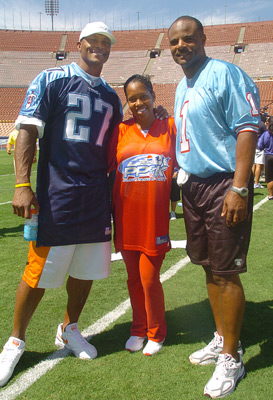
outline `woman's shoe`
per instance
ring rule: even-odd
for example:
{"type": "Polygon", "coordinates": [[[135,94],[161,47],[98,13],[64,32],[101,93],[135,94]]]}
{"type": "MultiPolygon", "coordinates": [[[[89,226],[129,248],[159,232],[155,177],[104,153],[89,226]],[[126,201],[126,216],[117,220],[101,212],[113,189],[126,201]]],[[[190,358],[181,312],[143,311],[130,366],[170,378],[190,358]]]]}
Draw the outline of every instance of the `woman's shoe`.
{"type": "Polygon", "coordinates": [[[144,344],[144,340],[147,338],[145,337],[131,336],[127,341],[125,345],[125,349],[131,352],[135,352],[140,350],[142,349],[144,344]]]}
{"type": "Polygon", "coordinates": [[[143,350],[143,354],[147,356],[151,356],[155,354],[161,350],[162,349],[164,340],[161,342],[157,342],[150,340],[149,339],[144,349],[143,350]]]}

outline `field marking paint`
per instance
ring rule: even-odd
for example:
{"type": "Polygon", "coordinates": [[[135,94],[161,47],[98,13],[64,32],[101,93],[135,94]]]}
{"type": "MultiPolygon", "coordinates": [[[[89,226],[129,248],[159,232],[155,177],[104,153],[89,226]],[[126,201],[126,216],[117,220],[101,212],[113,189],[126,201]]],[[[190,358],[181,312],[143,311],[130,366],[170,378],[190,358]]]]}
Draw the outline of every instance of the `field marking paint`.
{"type": "MultiPolygon", "coordinates": [[[[255,211],[259,209],[262,205],[268,201],[268,197],[266,197],[258,203],[253,207],[253,211],[255,211]]],[[[0,206],[3,205],[9,204],[13,202],[11,201],[7,201],[9,202],[0,203],[0,206]]]]}
{"type": "Polygon", "coordinates": [[[265,197],[265,198],[258,203],[253,207],[253,212],[254,212],[259,209],[262,205],[268,201],[268,196],[265,197]]]}
{"type": "MultiPolygon", "coordinates": [[[[10,173],[8,174],[0,174],[0,178],[3,177],[11,176],[15,176],[15,173],[10,173]]],[[[34,170],[30,173],[34,174],[37,173],[37,170],[34,170]]]]}
{"type": "Polygon", "coordinates": [[[0,207],[2,205],[11,204],[13,202],[11,201],[7,201],[9,202],[0,203],[0,207]]]}
{"type": "MultiPolygon", "coordinates": [[[[56,351],[51,354],[44,360],[39,363],[35,366],[29,369],[24,373],[15,382],[5,389],[0,390],[0,400],[12,400],[21,394],[46,373],[52,369],[70,353],[67,349],[62,349],[56,351]]],[[[104,331],[108,326],[114,322],[128,311],[130,307],[130,299],[128,298],[114,309],[101,318],[82,332],[83,336],[89,341],[91,337],[104,331]]],[[[161,283],[173,277],[176,273],[190,262],[189,258],[185,257],[161,275],[161,283]]]]}
{"type": "Polygon", "coordinates": [[[0,174],[0,178],[1,177],[14,176],[15,174],[16,173],[12,173],[8,174],[0,174]]]}
{"type": "MultiPolygon", "coordinates": [[[[268,201],[268,197],[265,198],[258,203],[253,207],[253,211],[255,211],[259,209],[262,205],[268,201]]],[[[9,202],[0,203],[0,207],[2,205],[10,204],[13,202],[11,201],[7,201],[9,202]]],[[[179,247],[181,248],[182,247],[178,246],[179,247]]],[[[174,246],[173,248],[175,248],[174,246]]]]}
{"type": "MultiPolygon", "coordinates": [[[[46,373],[52,369],[70,353],[67,349],[61,349],[63,350],[58,350],[50,354],[47,358],[25,372],[21,376],[21,377],[8,387],[0,391],[0,400],[13,400],[21,394],[46,373]]],[[[114,322],[128,311],[130,307],[130,299],[128,298],[113,310],[108,313],[87,328],[82,332],[83,336],[89,341],[91,337],[104,331],[108,326],[114,322]]],[[[174,276],[178,271],[187,265],[191,260],[186,256],[159,277],[162,283],[174,276]]],[[[268,196],[254,206],[253,211],[257,210],[268,200],[268,196]]]]}

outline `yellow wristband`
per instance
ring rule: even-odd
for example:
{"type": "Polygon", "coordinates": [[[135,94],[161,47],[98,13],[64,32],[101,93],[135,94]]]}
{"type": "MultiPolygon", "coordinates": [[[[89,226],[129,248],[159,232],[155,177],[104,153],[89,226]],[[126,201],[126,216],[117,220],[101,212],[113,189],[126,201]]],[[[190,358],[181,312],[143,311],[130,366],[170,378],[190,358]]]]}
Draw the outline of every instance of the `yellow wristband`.
{"type": "Polygon", "coordinates": [[[16,184],[15,187],[15,188],[24,187],[30,187],[31,185],[31,183],[24,183],[20,184],[16,184]]]}

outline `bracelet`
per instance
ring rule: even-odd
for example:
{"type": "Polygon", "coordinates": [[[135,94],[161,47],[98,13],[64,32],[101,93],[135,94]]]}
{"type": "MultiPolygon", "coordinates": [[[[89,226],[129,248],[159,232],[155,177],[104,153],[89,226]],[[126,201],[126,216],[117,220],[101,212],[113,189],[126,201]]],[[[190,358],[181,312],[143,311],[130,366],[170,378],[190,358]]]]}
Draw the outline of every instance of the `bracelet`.
{"type": "Polygon", "coordinates": [[[31,185],[31,183],[24,183],[20,184],[16,184],[15,187],[15,188],[24,187],[30,187],[31,185]]]}

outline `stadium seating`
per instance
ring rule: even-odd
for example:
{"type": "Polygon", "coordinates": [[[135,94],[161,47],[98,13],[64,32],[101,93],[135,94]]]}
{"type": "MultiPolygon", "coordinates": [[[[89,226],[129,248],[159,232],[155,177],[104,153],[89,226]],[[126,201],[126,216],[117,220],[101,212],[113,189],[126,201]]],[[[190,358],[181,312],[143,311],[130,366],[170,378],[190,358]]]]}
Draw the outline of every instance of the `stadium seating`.
{"type": "Polygon", "coordinates": [[[1,52],[1,57],[0,78],[1,86],[25,87],[29,85],[35,76],[39,73],[44,69],[50,68],[56,66],[56,59],[53,55],[53,53],[44,52],[40,52],[26,51],[27,52],[9,51],[10,52],[4,51],[6,52],[1,52]]]}
{"type": "Polygon", "coordinates": [[[256,43],[247,45],[247,50],[241,54],[240,61],[238,65],[255,80],[266,79],[273,80],[273,56],[272,58],[273,50],[273,42],[271,43],[256,43]]]}
{"type": "Polygon", "coordinates": [[[245,43],[272,43],[272,35],[273,21],[264,21],[262,22],[258,22],[245,24],[246,28],[244,39],[245,43]]]}
{"type": "MultiPolygon", "coordinates": [[[[14,122],[19,112],[28,86],[32,80],[41,70],[70,63],[78,60],[77,44],[80,32],[60,32],[0,30],[0,136],[7,136],[14,126],[14,122]],[[65,58],[60,60],[55,57],[58,51],[65,52],[65,58]]],[[[126,107],[126,101],[123,91],[123,84],[129,76],[135,73],[144,73],[151,76],[156,95],[156,103],[164,106],[172,116],[175,89],[183,74],[182,69],[173,62],[169,47],[167,29],[152,29],[150,30],[135,30],[113,31],[118,42],[113,46],[109,60],[103,68],[102,76],[109,84],[113,86],[119,95],[124,108],[124,118],[128,118],[129,114],[126,107]],[[151,51],[158,48],[161,52],[152,56],[151,51]]],[[[208,26],[203,27],[207,38],[206,45],[206,51],[208,56],[234,63],[247,72],[257,84],[260,91],[262,108],[270,104],[267,110],[269,114],[273,115],[273,83],[273,61],[272,57],[273,47],[272,33],[273,29],[273,21],[208,26]]]]}
{"type": "Polygon", "coordinates": [[[113,85],[119,84],[123,84],[130,76],[136,73],[144,72],[149,59],[147,56],[147,51],[143,50],[129,51],[113,51],[110,55],[109,61],[104,66],[102,73],[102,77],[109,83],[113,85]]]}
{"type": "Polygon", "coordinates": [[[42,52],[57,52],[60,48],[63,32],[33,31],[24,31],[0,30],[0,51],[14,51],[23,52],[27,51],[42,52]]]}

